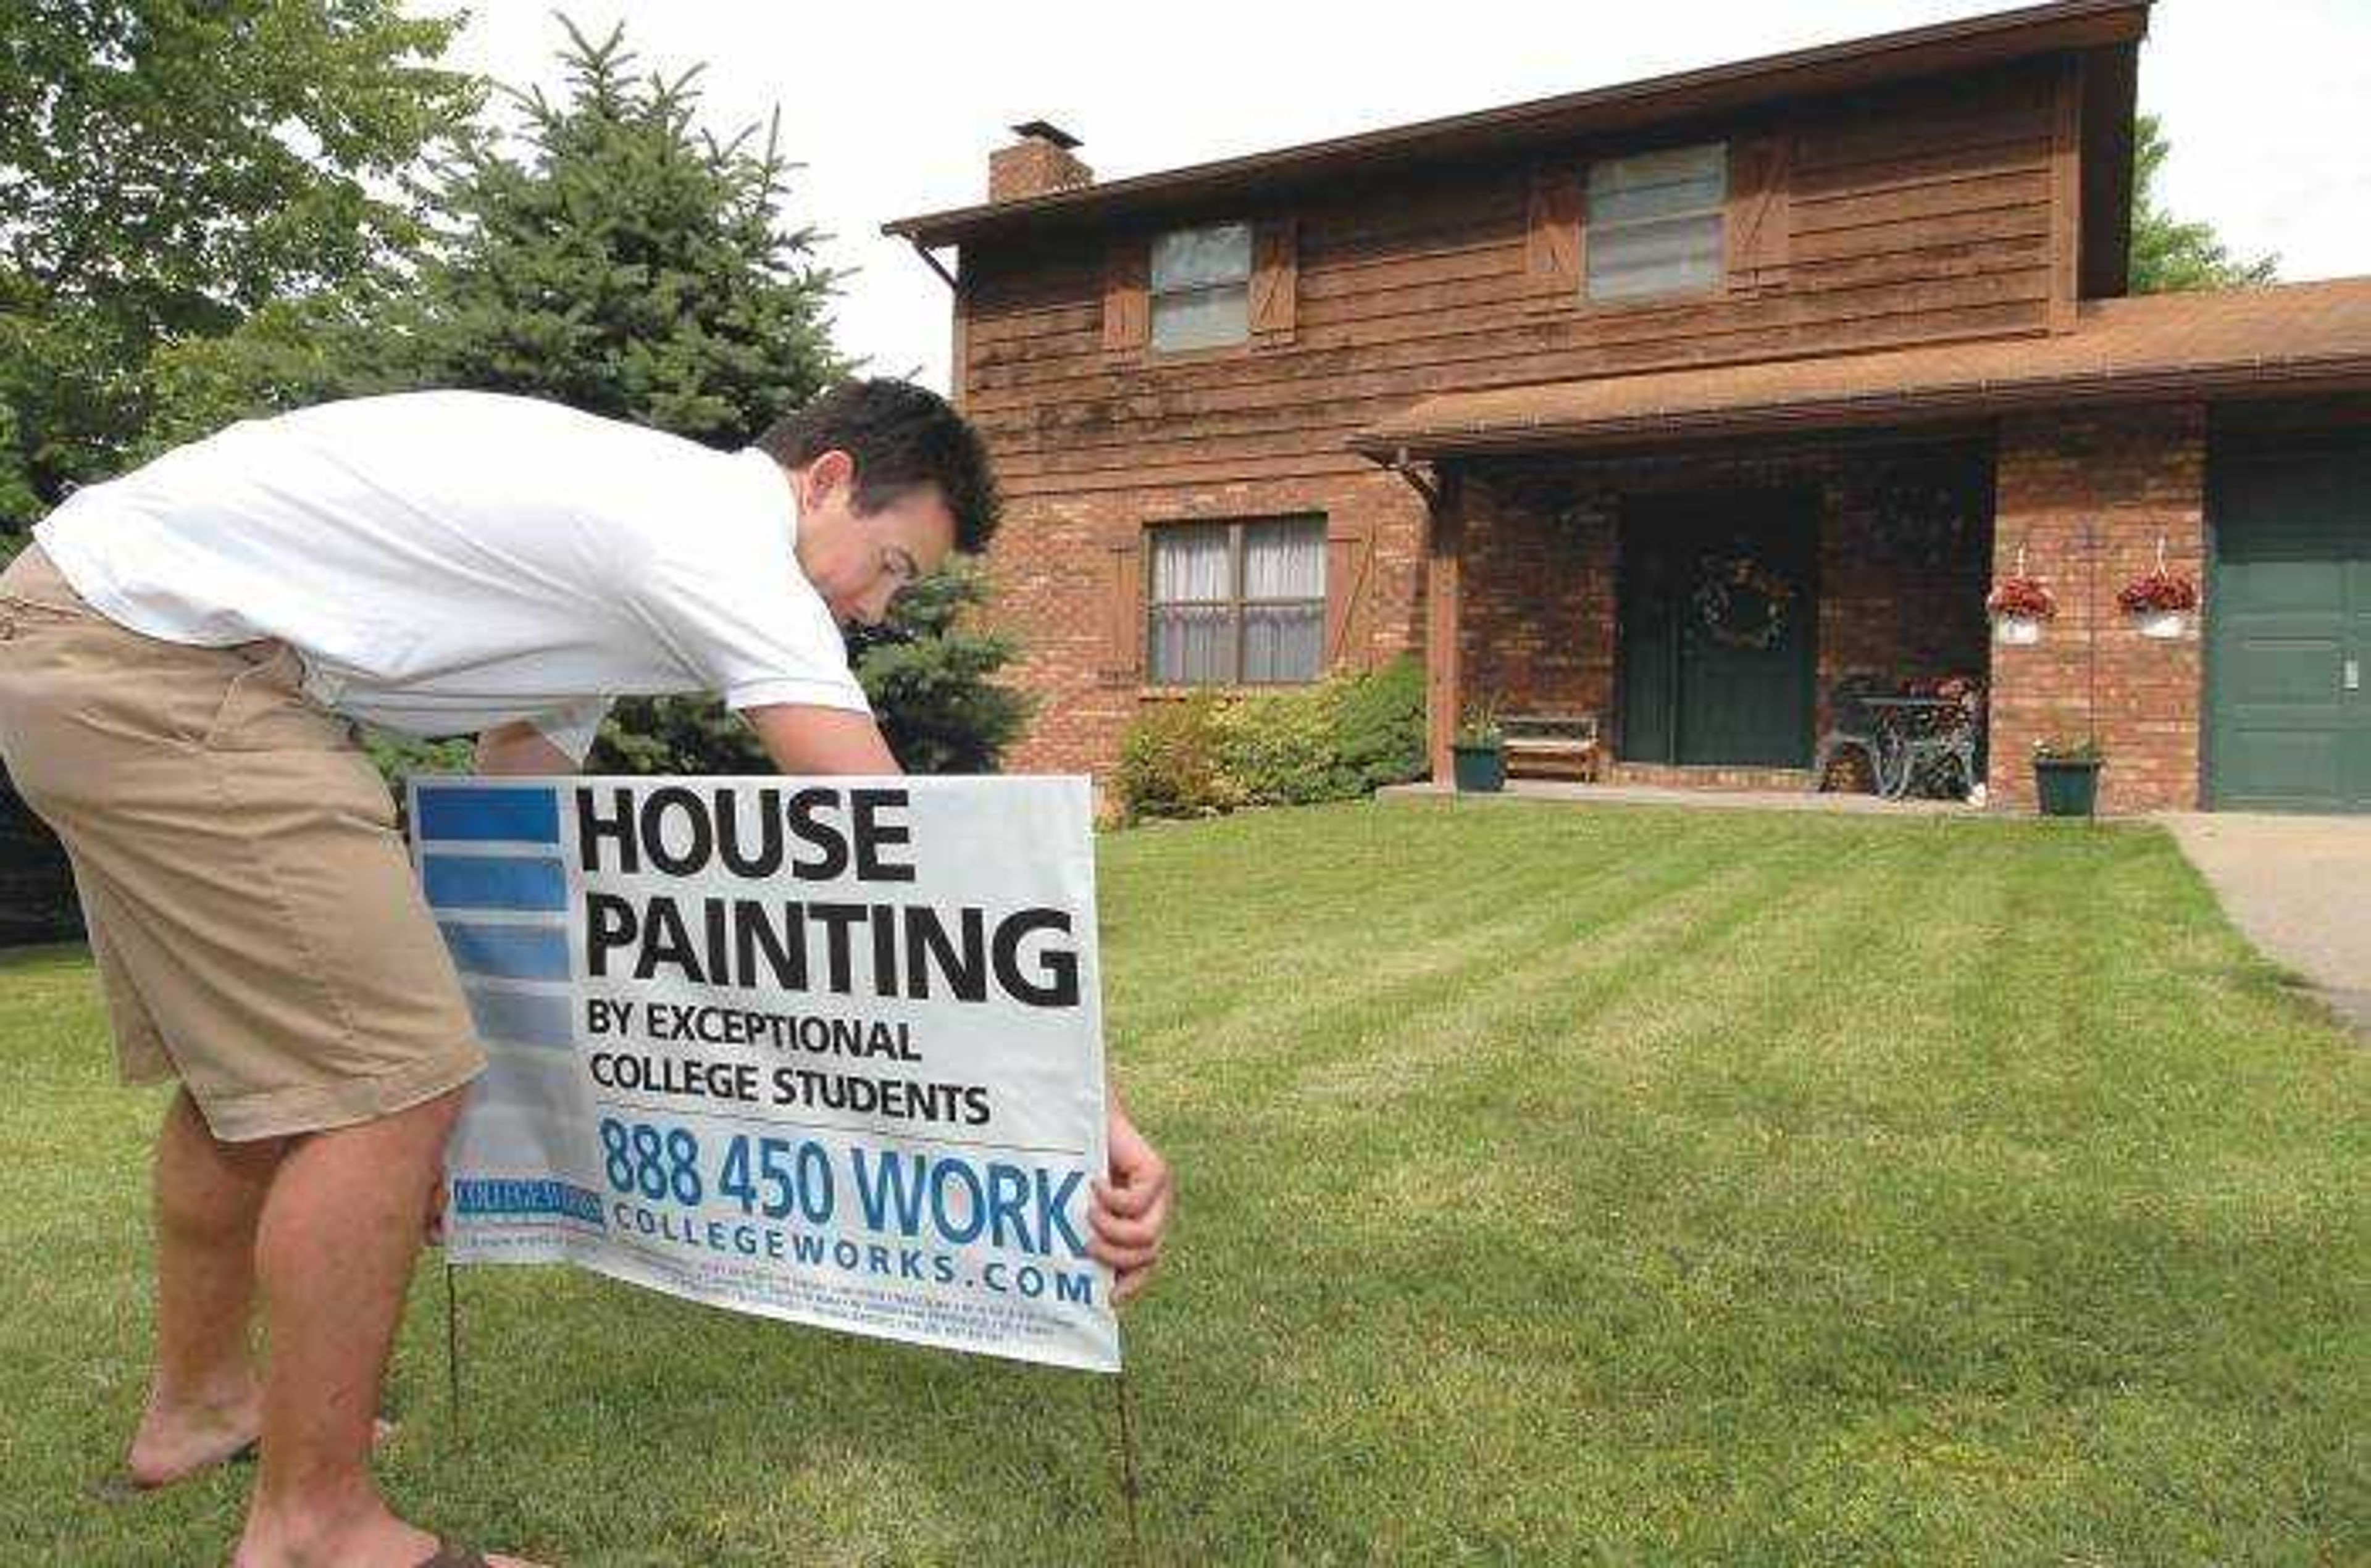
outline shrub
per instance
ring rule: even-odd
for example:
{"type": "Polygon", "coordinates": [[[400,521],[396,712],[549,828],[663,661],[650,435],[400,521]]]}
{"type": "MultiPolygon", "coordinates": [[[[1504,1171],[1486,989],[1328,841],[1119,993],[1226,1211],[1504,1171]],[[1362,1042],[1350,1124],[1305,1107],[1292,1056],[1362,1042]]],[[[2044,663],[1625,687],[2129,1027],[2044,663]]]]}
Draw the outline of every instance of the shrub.
{"type": "Polygon", "coordinates": [[[1358,794],[1356,779],[1340,765],[1335,720],[1338,687],[1329,683],[1310,688],[1245,697],[1225,706],[1218,718],[1220,767],[1235,784],[1244,804],[1301,804],[1358,794]]]}
{"type": "Polygon", "coordinates": [[[1373,673],[1342,678],[1335,704],[1336,751],[1340,763],[1355,778],[1354,790],[1360,792],[1424,777],[1428,766],[1425,729],[1425,673],[1416,657],[1404,653],[1373,673]]]}
{"type": "Polygon", "coordinates": [[[1360,796],[1378,787],[1420,777],[1426,768],[1423,671],[1416,659],[1405,656],[1372,673],[1335,674],[1315,686],[1254,694],[1200,693],[1182,702],[1164,704],[1139,717],[1123,742],[1117,788],[1127,818],[1207,816],[1245,805],[1300,804],[1360,796]]]}
{"type": "Polygon", "coordinates": [[[1220,716],[1224,700],[1210,692],[1155,707],[1137,719],[1123,741],[1117,784],[1128,817],[1196,817],[1227,812],[1241,802],[1241,794],[1220,766],[1220,716]]]}

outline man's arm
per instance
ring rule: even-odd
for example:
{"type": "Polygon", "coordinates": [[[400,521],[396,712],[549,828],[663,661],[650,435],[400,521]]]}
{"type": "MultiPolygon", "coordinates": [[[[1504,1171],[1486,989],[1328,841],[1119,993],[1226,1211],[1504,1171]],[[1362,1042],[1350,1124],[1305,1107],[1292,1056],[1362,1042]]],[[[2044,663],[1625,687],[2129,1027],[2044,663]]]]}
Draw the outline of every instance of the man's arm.
{"type": "Polygon", "coordinates": [[[577,762],[528,722],[515,721],[480,732],[475,745],[476,772],[487,776],[572,775],[577,771],[577,762]]]}
{"type": "Polygon", "coordinates": [[[896,775],[903,772],[870,715],[845,709],[807,705],[777,704],[741,709],[778,770],[790,775],[896,775]]]}

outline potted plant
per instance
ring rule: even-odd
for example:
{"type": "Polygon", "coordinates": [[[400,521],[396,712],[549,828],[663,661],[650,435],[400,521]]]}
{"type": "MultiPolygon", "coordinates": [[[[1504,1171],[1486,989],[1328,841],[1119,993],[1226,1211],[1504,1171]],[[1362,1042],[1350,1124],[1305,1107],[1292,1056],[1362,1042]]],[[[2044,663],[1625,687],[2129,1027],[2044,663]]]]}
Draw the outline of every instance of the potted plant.
{"type": "Polygon", "coordinates": [[[2095,815],[2099,773],[2104,763],[2104,752],[2095,733],[2080,737],[2053,736],[2038,741],[2034,748],[2034,767],[2040,813],[2046,817],[2089,817],[2095,815]]]}
{"type": "Polygon", "coordinates": [[[2199,605],[2199,590],[2191,580],[2168,569],[2161,559],[2152,571],[2124,586],[2117,594],[2121,610],[2135,618],[2144,636],[2163,640],[2178,639],[2187,632],[2190,616],[2199,605]]]}
{"type": "Polygon", "coordinates": [[[1459,792],[1495,792],[1502,790],[1505,779],[1504,735],[1494,703],[1485,701],[1467,708],[1452,738],[1453,778],[1459,792]]]}
{"type": "Polygon", "coordinates": [[[2021,569],[2000,579],[1987,597],[1986,607],[1993,619],[1997,640],[2007,645],[2031,645],[2041,642],[2043,623],[2056,615],[2055,598],[2039,579],[2025,574],[2021,569]]]}

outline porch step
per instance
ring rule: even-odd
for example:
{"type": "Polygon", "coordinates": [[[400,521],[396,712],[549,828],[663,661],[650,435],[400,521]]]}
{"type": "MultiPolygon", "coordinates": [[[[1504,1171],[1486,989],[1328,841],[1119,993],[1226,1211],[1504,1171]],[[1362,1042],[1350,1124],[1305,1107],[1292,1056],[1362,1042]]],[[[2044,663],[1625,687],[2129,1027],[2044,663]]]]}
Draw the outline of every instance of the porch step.
{"type": "Polygon", "coordinates": [[[1809,791],[1811,777],[1808,769],[1718,766],[1708,767],[1667,765],[1616,761],[1609,767],[1607,781],[1613,784],[1636,787],[1762,791],[1809,791]]]}

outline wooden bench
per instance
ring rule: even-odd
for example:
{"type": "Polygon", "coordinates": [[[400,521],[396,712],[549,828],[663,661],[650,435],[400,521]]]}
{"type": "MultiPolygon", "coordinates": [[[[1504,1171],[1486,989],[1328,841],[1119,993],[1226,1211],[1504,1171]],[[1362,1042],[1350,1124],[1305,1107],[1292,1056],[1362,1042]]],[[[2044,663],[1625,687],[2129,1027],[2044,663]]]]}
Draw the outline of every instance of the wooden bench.
{"type": "Polygon", "coordinates": [[[1508,776],[1595,782],[1601,779],[1605,760],[1597,716],[1590,713],[1536,713],[1500,716],[1508,776]]]}

